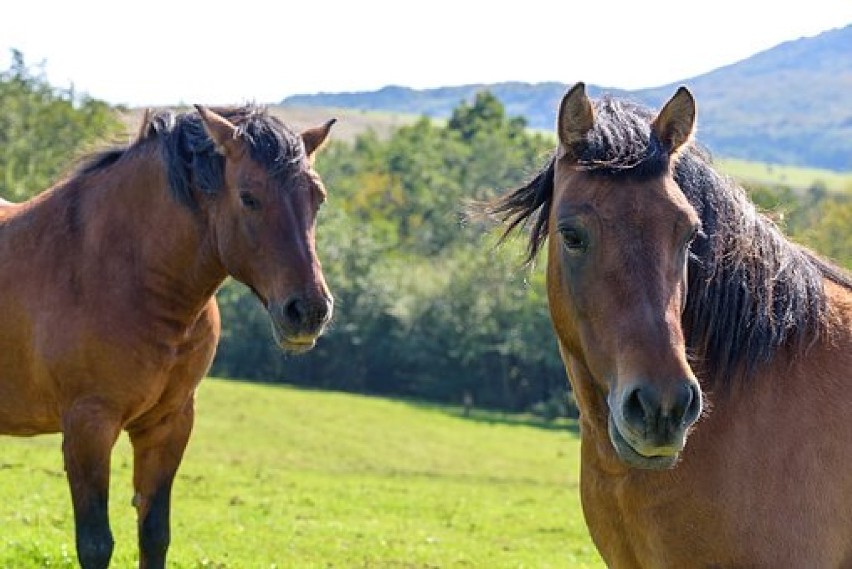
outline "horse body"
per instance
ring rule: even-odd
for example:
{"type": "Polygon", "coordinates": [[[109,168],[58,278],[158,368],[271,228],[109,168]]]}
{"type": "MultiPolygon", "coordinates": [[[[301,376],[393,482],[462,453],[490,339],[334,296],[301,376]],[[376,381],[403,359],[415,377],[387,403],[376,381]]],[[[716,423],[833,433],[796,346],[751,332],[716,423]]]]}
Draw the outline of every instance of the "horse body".
{"type": "Polygon", "coordinates": [[[489,206],[514,228],[534,218],[530,260],[547,240],[547,291],[552,323],[581,416],[581,499],[591,536],[607,564],[615,569],[708,568],[731,569],[809,568],[850,569],[852,561],[852,431],[852,277],[804,249],[785,240],[778,229],[750,205],[741,188],[715,173],[703,153],[690,143],[696,104],[683,88],[656,114],[615,98],[592,103],[579,83],[562,98],[557,127],[560,142],[554,157],[535,179],[489,206]]]}
{"type": "Polygon", "coordinates": [[[298,352],[311,347],[331,315],[331,302],[314,249],[314,218],[325,191],[311,167],[311,156],[325,138],[332,123],[296,136],[259,108],[224,109],[222,116],[199,106],[199,113],[175,118],[169,113],[146,120],[139,139],[127,148],[99,154],[68,179],[27,202],[0,206],[0,393],[0,433],[20,436],[62,431],[64,460],[74,508],[78,559],[85,569],[107,567],[114,546],[107,516],[110,452],[122,429],[128,432],[134,454],[134,504],[138,512],[140,568],[163,568],[168,545],[171,486],[192,429],[195,389],[211,363],[219,336],[219,315],[213,294],[229,274],[251,286],[270,312],[276,338],[283,348],[298,352]]]}
{"type": "MultiPolygon", "coordinates": [[[[166,192],[130,192],[120,185],[102,185],[99,172],[42,194],[35,202],[19,207],[0,229],[0,255],[5,270],[0,274],[0,308],[8,320],[0,331],[5,349],[0,354],[0,429],[5,434],[30,434],[62,431],[62,413],[78,400],[98,397],[108,400],[123,425],[131,423],[155,405],[182,406],[209,365],[218,336],[218,320],[212,294],[226,275],[207,244],[203,245],[190,212],[174,205],[166,192]],[[201,353],[182,377],[172,369],[196,352],[201,353]],[[159,227],[149,227],[134,220],[144,211],[159,227]],[[98,216],[94,211],[108,201],[114,215],[98,216]],[[160,402],[167,385],[176,402],[160,402]]],[[[150,172],[110,173],[145,187],[166,187],[156,160],[150,172]]],[[[139,170],[151,162],[148,156],[113,168],[139,170]]]]}

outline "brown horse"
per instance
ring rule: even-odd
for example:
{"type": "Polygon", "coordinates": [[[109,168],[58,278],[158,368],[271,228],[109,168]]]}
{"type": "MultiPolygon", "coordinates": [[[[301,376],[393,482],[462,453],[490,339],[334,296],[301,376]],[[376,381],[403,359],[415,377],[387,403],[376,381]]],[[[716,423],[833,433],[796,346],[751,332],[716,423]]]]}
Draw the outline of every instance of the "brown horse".
{"type": "Polygon", "coordinates": [[[332,301],[315,252],[315,217],[326,193],[311,160],[335,121],[297,135],[263,109],[253,106],[212,110],[199,106],[198,112],[178,115],[164,112],[146,118],[138,138],[126,148],[108,150],[89,159],[72,176],[25,203],[0,205],[0,433],[20,436],[62,431],[64,460],[73,503],[78,561],[84,569],[107,568],[114,547],[107,509],[110,454],[119,433],[127,430],[134,452],[134,506],[138,509],[139,567],[163,568],[170,538],[169,517],[171,487],[192,428],[195,389],[211,363],[219,336],[219,315],[213,294],[229,274],[252,288],[269,312],[276,340],[286,350],[299,352],[311,348],[332,315],[332,301]]]}
{"type": "Polygon", "coordinates": [[[715,172],[705,152],[691,142],[696,112],[693,96],[682,87],[657,115],[632,103],[607,97],[591,102],[581,82],[564,95],[557,116],[558,150],[532,182],[497,199],[488,208],[512,228],[532,224],[529,261],[547,241],[547,291],[552,323],[581,414],[581,492],[584,514],[592,537],[606,563],[613,568],[852,569],[852,277],[784,237],[775,225],[757,212],[740,187],[715,172]]]}

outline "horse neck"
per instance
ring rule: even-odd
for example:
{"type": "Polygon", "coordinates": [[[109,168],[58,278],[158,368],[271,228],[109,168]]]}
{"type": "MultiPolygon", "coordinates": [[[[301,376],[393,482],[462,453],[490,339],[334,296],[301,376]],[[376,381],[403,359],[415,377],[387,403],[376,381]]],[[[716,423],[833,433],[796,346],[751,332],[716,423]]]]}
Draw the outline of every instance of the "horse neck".
{"type": "Polygon", "coordinates": [[[133,295],[144,304],[147,316],[175,323],[178,328],[194,321],[226,276],[208,236],[206,223],[202,215],[177,202],[170,194],[167,177],[157,149],[154,145],[126,156],[105,170],[89,174],[75,191],[69,193],[68,198],[80,200],[79,208],[84,220],[85,248],[103,268],[113,266],[117,269],[107,270],[111,288],[118,295],[133,295]]]}

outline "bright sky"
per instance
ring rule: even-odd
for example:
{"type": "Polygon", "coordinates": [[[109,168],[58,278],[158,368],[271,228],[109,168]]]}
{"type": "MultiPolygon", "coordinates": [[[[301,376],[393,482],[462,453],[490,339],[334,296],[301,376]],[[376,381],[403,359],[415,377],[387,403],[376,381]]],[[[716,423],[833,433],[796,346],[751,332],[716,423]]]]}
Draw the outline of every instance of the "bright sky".
{"type": "Polygon", "coordinates": [[[230,2],[155,0],[127,3],[117,0],[18,0],[5,4],[0,15],[0,69],[8,69],[10,48],[21,49],[29,65],[44,62],[48,78],[55,86],[69,86],[109,102],[132,105],[211,104],[278,101],[290,94],[374,90],[390,84],[419,88],[506,81],[571,83],[580,80],[602,86],[632,89],[679,81],[735,62],[785,41],[852,24],[852,0],[611,0],[513,1],[433,0],[384,2],[375,0],[239,0],[230,2]]]}

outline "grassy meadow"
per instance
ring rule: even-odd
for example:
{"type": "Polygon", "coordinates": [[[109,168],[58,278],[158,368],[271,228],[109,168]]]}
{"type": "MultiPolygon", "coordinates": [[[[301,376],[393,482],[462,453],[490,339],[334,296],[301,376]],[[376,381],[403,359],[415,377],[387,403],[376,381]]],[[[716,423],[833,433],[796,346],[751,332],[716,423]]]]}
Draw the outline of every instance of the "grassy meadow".
{"type": "Polygon", "coordinates": [[[797,189],[805,189],[815,184],[819,184],[832,191],[845,191],[852,192],[852,172],[838,172],[823,169],[788,166],[728,158],[722,158],[717,161],[721,170],[731,176],[744,183],[757,183],[772,186],[785,186],[797,189]]]}
{"type": "MultiPolygon", "coordinates": [[[[578,493],[579,442],[573,425],[547,426],[520,416],[478,413],[466,418],[456,409],[361,396],[207,379],[199,391],[196,427],[174,487],[170,568],[483,568],[588,569],[604,567],[591,544],[581,516],[578,493]]],[[[76,567],[70,499],[62,467],[59,435],[30,438],[0,438],[0,568],[76,567]]],[[[110,512],[116,546],[112,567],[136,566],[135,511],[130,507],[132,466],[129,444],[123,435],[113,455],[110,512]]]]}

